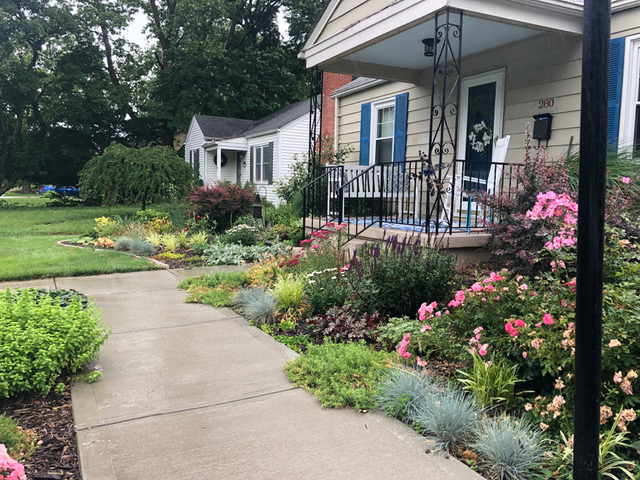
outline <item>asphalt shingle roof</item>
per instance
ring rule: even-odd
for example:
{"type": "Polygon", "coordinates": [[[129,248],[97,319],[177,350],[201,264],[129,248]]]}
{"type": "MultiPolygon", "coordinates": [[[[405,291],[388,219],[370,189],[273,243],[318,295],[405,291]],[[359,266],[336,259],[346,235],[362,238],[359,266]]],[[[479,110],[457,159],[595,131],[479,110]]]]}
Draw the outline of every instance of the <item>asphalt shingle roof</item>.
{"type": "Polygon", "coordinates": [[[215,116],[201,115],[194,115],[195,118],[205,138],[209,140],[214,139],[219,140],[233,138],[240,136],[254,137],[267,132],[274,131],[284,126],[305,114],[309,112],[309,98],[289,105],[276,112],[266,116],[256,121],[215,116]]]}
{"type": "Polygon", "coordinates": [[[203,134],[206,139],[222,139],[236,137],[249,129],[256,124],[256,121],[215,116],[201,115],[198,114],[194,116],[203,134]]]}

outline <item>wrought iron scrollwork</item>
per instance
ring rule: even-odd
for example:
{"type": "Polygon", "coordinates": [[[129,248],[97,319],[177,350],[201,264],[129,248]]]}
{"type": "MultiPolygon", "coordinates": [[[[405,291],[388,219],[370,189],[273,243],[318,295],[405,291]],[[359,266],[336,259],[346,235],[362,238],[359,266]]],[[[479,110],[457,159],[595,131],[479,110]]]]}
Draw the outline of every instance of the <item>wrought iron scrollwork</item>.
{"type": "Polygon", "coordinates": [[[317,164],[318,157],[321,151],[322,111],[323,72],[316,67],[310,71],[310,111],[309,134],[308,166],[309,178],[315,178],[313,170],[317,164]]]}

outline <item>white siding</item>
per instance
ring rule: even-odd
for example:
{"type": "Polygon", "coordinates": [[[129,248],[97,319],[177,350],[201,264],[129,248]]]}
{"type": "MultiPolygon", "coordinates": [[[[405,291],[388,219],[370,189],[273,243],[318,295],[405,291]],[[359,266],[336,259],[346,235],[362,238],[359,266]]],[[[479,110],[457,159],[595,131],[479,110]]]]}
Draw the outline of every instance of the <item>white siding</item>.
{"type": "Polygon", "coordinates": [[[200,166],[200,177],[204,182],[205,152],[202,146],[204,144],[205,140],[204,136],[199,126],[194,117],[193,116],[191,122],[185,141],[185,160],[189,165],[190,151],[195,150],[199,150],[200,166]]]}
{"type": "MultiPolygon", "coordinates": [[[[462,59],[462,77],[479,74],[502,68],[506,71],[503,135],[512,135],[506,161],[521,162],[523,157],[524,133],[527,122],[533,124],[533,115],[540,113],[551,113],[553,117],[553,128],[548,150],[551,158],[557,158],[566,152],[572,135],[574,146],[579,140],[580,73],[581,69],[581,41],[578,37],[550,34],[542,34],[535,37],[462,59]],[[554,107],[540,109],[540,100],[554,98],[554,107]]],[[[360,107],[362,103],[387,99],[404,92],[409,92],[409,107],[407,133],[407,160],[417,160],[419,150],[426,150],[429,139],[429,112],[431,97],[431,71],[424,71],[418,85],[396,82],[386,83],[340,98],[337,122],[340,144],[349,144],[355,149],[346,163],[358,163],[360,131],[360,107]]]]}
{"type": "MultiPolygon", "coordinates": [[[[265,197],[265,190],[266,192],[266,199],[276,205],[278,200],[274,191],[275,185],[278,161],[279,141],[278,134],[274,133],[253,138],[248,139],[249,148],[251,149],[255,146],[267,145],[271,142],[274,142],[273,177],[273,184],[259,183],[254,183],[256,193],[259,193],[263,200],[265,197]]],[[[247,166],[243,169],[242,178],[250,179],[250,151],[247,154],[247,166]]]]}
{"type": "Polygon", "coordinates": [[[279,134],[279,148],[278,157],[279,159],[277,173],[274,168],[274,180],[291,176],[292,171],[291,166],[298,160],[303,160],[303,157],[308,153],[309,135],[309,115],[305,114],[282,128],[279,134]]]}

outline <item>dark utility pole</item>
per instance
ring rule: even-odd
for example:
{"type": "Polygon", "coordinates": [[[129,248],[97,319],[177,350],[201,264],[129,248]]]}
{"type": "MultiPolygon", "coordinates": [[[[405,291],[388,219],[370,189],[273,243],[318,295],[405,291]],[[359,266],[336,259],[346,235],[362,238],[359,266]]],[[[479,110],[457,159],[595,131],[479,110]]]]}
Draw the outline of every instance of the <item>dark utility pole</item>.
{"type": "Polygon", "coordinates": [[[598,480],[599,439],[599,413],[601,386],[602,302],[603,278],[604,220],[606,173],[608,88],[609,72],[610,18],[611,9],[610,0],[584,0],[581,115],[580,124],[580,151],[577,280],[576,335],[575,375],[576,379],[574,425],[574,453],[573,478],[577,480],[598,480]]]}

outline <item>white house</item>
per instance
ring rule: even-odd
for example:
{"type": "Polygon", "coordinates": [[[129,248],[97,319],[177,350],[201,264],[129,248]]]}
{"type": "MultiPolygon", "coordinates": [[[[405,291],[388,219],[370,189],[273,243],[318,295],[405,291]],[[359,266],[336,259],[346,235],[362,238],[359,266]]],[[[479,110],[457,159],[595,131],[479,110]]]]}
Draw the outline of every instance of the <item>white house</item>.
{"type": "Polygon", "coordinates": [[[290,105],[274,113],[256,121],[194,114],[185,141],[185,159],[198,173],[204,185],[223,180],[240,185],[254,183],[257,194],[278,205],[279,200],[274,191],[275,181],[291,173],[290,166],[308,151],[309,117],[310,102],[306,99],[290,105]]]}

